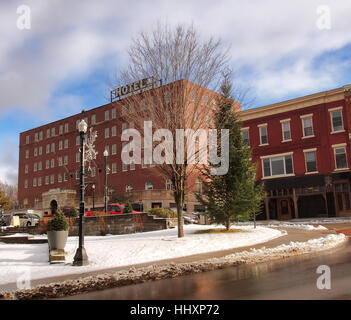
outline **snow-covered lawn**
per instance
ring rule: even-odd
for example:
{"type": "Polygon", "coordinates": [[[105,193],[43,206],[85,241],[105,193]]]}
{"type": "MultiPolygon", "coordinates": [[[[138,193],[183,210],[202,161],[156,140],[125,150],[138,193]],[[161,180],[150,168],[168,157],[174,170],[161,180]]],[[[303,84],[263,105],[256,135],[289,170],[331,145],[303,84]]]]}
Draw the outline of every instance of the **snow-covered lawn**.
{"type": "Polygon", "coordinates": [[[227,233],[214,233],[196,234],[195,231],[218,227],[216,226],[184,225],[185,238],[177,238],[177,229],[171,229],[149,232],[124,235],[108,235],[104,237],[90,236],[85,236],[85,246],[89,259],[89,265],[82,267],[73,267],[71,264],[78,245],[78,237],[69,237],[66,247],[67,255],[65,264],[49,265],[48,260],[48,244],[10,244],[0,243],[0,284],[12,283],[25,274],[32,279],[36,279],[84,272],[148,262],[228,249],[252,245],[268,241],[286,234],[278,230],[260,226],[255,229],[251,226],[240,226],[241,232],[227,233]]]}

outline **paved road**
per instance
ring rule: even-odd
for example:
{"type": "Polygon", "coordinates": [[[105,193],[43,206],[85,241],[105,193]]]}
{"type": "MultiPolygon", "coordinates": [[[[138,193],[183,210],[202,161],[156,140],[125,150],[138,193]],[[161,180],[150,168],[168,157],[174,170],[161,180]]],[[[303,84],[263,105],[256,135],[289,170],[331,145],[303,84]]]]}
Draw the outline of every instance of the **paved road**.
{"type": "Polygon", "coordinates": [[[265,263],[248,266],[242,266],[219,270],[172,279],[163,280],[96,292],[70,297],[66,299],[126,299],[130,300],[137,299],[170,299],[174,300],[181,299],[248,299],[351,299],[351,238],[347,243],[336,250],[307,256],[292,258],[282,261],[265,263]],[[321,275],[316,273],[317,267],[321,265],[328,265],[331,269],[331,290],[319,290],[316,285],[317,278],[321,275]]]}

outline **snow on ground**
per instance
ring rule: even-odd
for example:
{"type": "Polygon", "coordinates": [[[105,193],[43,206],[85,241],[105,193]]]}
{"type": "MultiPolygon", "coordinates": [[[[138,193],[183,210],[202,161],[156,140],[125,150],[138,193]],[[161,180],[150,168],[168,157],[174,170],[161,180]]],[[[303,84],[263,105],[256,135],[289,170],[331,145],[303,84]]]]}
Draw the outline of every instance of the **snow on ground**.
{"type": "Polygon", "coordinates": [[[273,227],[286,228],[290,228],[306,230],[327,230],[329,229],[321,225],[315,226],[308,224],[289,223],[282,223],[280,224],[269,224],[265,226],[269,227],[273,227]]]}
{"type": "Polygon", "coordinates": [[[252,245],[268,241],[286,234],[286,232],[260,226],[255,229],[251,226],[239,226],[242,232],[228,233],[218,233],[196,234],[195,231],[218,227],[218,226],[184,225],[185,238],[177,238],[177,228],[150,232],[123,235],[85,236],[85,246],[89,260],[89,265],[80,268],[71,266],[78,244],[78,237],[69,237],[65,249],[68,253],[65,264],[59,264],[49,265],[48,260],[48,244],[10,244],[0,243],[0,284],[12,283],[25,274],[32,279],[37,279],[104,269],[179,257],[252,245]]]}

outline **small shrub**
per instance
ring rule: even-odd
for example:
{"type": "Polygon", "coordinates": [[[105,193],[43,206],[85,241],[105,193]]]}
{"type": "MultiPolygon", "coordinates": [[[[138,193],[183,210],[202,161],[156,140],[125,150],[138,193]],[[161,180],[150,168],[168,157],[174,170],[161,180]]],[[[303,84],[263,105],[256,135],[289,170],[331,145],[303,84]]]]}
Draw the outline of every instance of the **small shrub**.
{"type": "Polygon", "coordinates": [[[127,201],[124,208],[123,213],[132,213],[133,211],[133,209],[131,203],[128,201],[127,201]]]}
{"type": "Polygon", "coordinates": [[[61,210],[58,210],[53,219],[50,220],[48,224],[48,231],[66,231],[69,229],[69,225],[66,218],[61,210]]]}
{"type": "Polygon", "coordinates": [[[165,218],[173,218],[177,217],[177,213],[169,209],[165,208],[152,208],[147,210],[150,214],[155,215],[158,217],[165,218]]]}
{"type": "Polygon", "coordinates": [[[68,216],[68,217],[72,218],[76,218],[78,216],[78,212],[76,208],[72,206],[69,211],[68,216]]]}

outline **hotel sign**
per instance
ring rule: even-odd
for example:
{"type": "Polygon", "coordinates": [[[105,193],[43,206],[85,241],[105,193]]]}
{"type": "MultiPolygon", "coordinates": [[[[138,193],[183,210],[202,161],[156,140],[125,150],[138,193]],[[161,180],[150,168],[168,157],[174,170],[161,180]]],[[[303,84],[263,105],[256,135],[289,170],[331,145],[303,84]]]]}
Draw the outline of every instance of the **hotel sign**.
{"type": "Polygon", "coordinates": [[[162,81],[160,80],[155,80],[152,76],[151,78],[147,78],[143,79],[137,81],[123,86],[115,89],[111,91],[111,102],[118,100],[131,95],[140,93],[157,87],[162,85],[162,81]]]}

